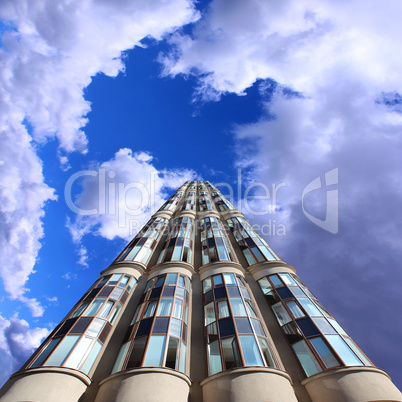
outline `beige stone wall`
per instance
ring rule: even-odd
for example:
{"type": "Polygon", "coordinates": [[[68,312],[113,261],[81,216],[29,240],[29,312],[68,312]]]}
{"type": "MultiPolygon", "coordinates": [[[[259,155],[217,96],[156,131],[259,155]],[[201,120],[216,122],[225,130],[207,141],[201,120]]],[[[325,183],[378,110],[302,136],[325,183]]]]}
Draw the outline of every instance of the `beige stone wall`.
{"type": "Polygon", "coordinates": [[[0,391],[0,402],[18,402],[22,401],[31,402],[77,402],[85,391],[90,383],[89,378],[85,375],[74,370],[61,368],[38,368],[25,371],[22,376],[19,372],[10,378],[0,391]]]}
{"type": "Polygon", "coordinates": [[[189,388],[191,383],[187,376],[173,370],[160,368],[139,368],[115,374],[101,382],[98,394],[95,399],[95,402],[126,402],[131,401],[154,402],[187,402],[189,393],[189,388]]]}
{"type": "Polygon", "coordinates": [[[202,382],[203,402],[298,402],[292,387],[289,376],[285,373],[278,370],[263,368],[239,368],[217,374],[202,382]]]}
{"type": "Polygon", "coordinates": [[[335,371],[318,374],[302,382],[314,402],[377,402],[382,401],[391,402],[402,401],[402,394],[391,381],[389,377],[384,371],[374,368],[365,367],[359,368],[348,368],[340,369],[335,371]]]}

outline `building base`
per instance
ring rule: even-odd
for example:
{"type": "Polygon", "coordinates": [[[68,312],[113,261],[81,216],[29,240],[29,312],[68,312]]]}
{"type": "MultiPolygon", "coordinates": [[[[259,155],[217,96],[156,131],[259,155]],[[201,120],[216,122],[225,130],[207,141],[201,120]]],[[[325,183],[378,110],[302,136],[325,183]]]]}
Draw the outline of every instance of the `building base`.
{"type": "Polygon", "coordinates": [[[150,402],[187,402],[190,388],[191,382],[187,376],[172,369],[148,367],[150,368],[144,368],[132,369],[114,374],[99,383],[99,390],[94,402],[125,402],[133,400],[138,400],[150,402]]]}
{"type": "Polygon", "coordinates": [[[402,402],[402,394],[392,382],[386,372],[373,367],[346,367],[348,368],[339,369],[323,373],[317,374],[301,382],[306,388],[313,402],[378,402],[382,401],[391,402],[402,402]]]}
{"type": "Polygon", "coordinates": [[[239,368],[222,372],[214,375],[201,382],[204,402],[259,402],[263,401],[278,402],[298,402],[292,387],[290,376],[284,372],[279,370],[261,367],[248,367],[246,368],[239,368]]]}
{"type": "Polygon", "coordinates": [[[39,367],[18,372],[11,377],[1,389],[0,398],[1,402],[31,401],[38,402],[77,402],[90,384],[91,380],[84,374],[75,370],[65,368],[39,367]]]}

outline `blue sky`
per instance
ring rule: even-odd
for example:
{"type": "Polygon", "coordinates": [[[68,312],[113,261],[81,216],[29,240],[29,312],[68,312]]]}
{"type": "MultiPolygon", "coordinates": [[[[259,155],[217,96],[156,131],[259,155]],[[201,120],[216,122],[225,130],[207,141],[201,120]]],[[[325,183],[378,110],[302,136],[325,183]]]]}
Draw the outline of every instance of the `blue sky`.
{"type": "MultiPolygon", "coordinates": [[[[394,40],[402,34],[399,22],[401,7],[398,1],[374,2],[351,1],[341,6],[335,1],[248,2],[216,0],[194,4],[189,0],[159,1],[140,5],[121,0],[67,2],[6,0],[0,6],[1,61],[0,86],[0,257],[1,261],[0,358],[8,368],[0,378],[2,382],[20,366],[57,322],[115,257],[134,233],[131,222],[145,223],[153,210],[146,196],[141,202],[138,186],[123,193],[108,191],[106,207],[117,203],[119,214],[77,215],[67,205],[64,195],[65,185],[74,174],[83,170],[115,172],[106,183],[142,183],[157,209],[184,179],[204,179],[236,188],[234,203],[256,225],[272,231],[265,237],[283,259],[296,267],[300,276],[380,369],[385,369],[400,387],[400,341],[402,330],[400,316],[401,256],[401,169],[400,158],[402,123],[400,45],[394,40]],[[302,205],[302,192],[312,180],[338,168],[339,182],[330,188],[339,191],[339,224],[337,233],[331,233],[310,221],[303,210],[320,219],[325,219],[326,188],[307,194],[302,205]],[[245,192],[251,183],[278,188],[276,202],[247,198],[245,192]],[[240,170],[242,193],[237,194],[240,170]]],[[[72,200],[82,209],[98,208],[98,177],[88,176],[73,183],[72,200]]]]}

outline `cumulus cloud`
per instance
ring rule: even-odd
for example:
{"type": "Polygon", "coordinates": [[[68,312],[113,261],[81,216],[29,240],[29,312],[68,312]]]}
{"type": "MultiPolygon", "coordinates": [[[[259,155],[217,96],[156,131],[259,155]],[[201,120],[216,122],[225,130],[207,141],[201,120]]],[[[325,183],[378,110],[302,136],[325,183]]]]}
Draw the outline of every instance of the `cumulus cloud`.
{"type": "MultiPolygon", "coordinates": [[[[401,44],[394,39],[402,35],[399,17],[402,11],[401,2],[391,0],[381,3],[371,0],[363,3],[356,0],[345,2],[307,0],[302,2],[294,0],[276,2],[212,0],[205,16],[195,25],[191,35],[177,33],[170,39],[174,51],[160,56],[166,75],[194,75],[199,79],[195,97],[207,100],[217,100],[228,91],[241,94],[257,80],[267,80],[260,86],[269,101],[263,103],[260,121],[234,128],[238,166],[244,169],[246,183],[260,182],[266,185],[287,183],[279,190],[273,214],[264,216],[248,215],[251,221],[260,225],[270,222],[286,226],[286,237],[272,237],[268,240],[285,260],[300,268],[300,274],[313,289],[321,290],[319,297],[332,306],[331,310],[369,354],[376,364],[387,369],[396,377],[399,363],[392,348],[399,343],[397,334],[401,324],[394,319],[394,306],[400,304],[400,294],[396,284],[401,282],[401,273],[394,270],[402,256],[398,240],[402,235],[400,226],[401,184],[400,156],[402,124],[400,102],[402,90],[401,69],[401,44]],[[339,190],[339,233],[333,235],[314,225],[304,214],[302,208],[302,193],[305,186],[319,175],[325,185],[324,173],[338,167],[339,185],[327,188],[339,190]],[[372,296],[377,292],[387,295],[387,303],[376,303],[372,296]]],[[[323,220],[325,216],[326,188],[305,195],[305,211],[323,220]]],[[[251,206],[261,212],[267,201],[253,200],[251,206]]]]}
{"type": "Polygon", "coordinates": [[[49,330],[45,328],[29,328],[28,322],[15,316],[8,320],[0,315],[0,353],[2,365],[2,368],[0,376],[0,384],[3,384],[11,374],[20,369],[21,367],[35,350],[36,350],[43,340],[48,335],[49,330]]]}
{"type": "Polygon", "coordinates": [[[56,199],[53,189],[45,184],[42,172],[42,164],[35,151],[31,140],[24,127],[16,121],[23,115],[13,117],[13,109],[0,100],[0,113],[5,115],[0,117],[0,223],[0,274],[6,291],[12,299],[17,299],[26,304],[34,316],[39,316],[43,315],[43,309],[35,298],[24,296],[27,290],[25,285],[29,277],[33,272],[37,254],[41,246],[40,240],[43,236],[43,228],[41,220],[44,214],[44,206],[47,201],[56,199]]]}
{"type": "MultiPolygon", "coordinates": [[[[43,235],[42,219],[46,202],[55,199],[54,190],[46,185],[42,172],[42,164],[34,148],[50,139],[57,138],[59,145],[59,158],[64,170],[69,168],[68,153],[74,151],[86,152],[87,141],[83,128],[87,122],[86,114],[90,111],[90,105],[84,98],[84,88],[90,84],[91,77],[99,73],[114,76],[125,69],[122,52],[140,44],[141,39],[149,35],[159,40],[168,32],[198,18],[190,0],[141,2],[106,0],[55,1],[49,0],[5,0],[0,3],[0,17],[3,26],[0,49],[1,70],[0,75],[0,239],[0,274],[6,290],[11,298],[20,300],[27,304],[35,317],[44,312],[37,300],[24,296],[27,290],[25,285],[33,270],[43,235]]],[[[85,251],[81,250],[81,264],[86,265],[85,251]]]]}
{"type": "MultiPolygon", "coordinates": [[[[66,192],[67,205],[77,214],[73,221],[69,221],[67,225],[72,235],[73,241],[80,242],[83,236],[89,233],[94,233],[108,239],[119,237],[127,240],[131,239],[168,197],[168,190],[176,189],[187,180],[194,180],[196,176],[195,172],[191,170],[157,170],[152,162],[152,156],[144,152],[133,153],[130,149],[125,148],[120,150],[108,161],[95,165],[82,176],[81,185],[82,189],[76,198],[72,197],[70,191],[66,192]]],[[[73,192],[76,182],[71,181],[71,188],[73,192]]]]}
{"type": "Polygon", "coordinates": [[[308,0],[301,2],[290,0],[278,2],[270,1],[213,0],[202,20],[195,25],[191,36],[178,32],[170,39],[175,50],[160,57],[167,74],[174,76],[178,74],[193,74],[199,77],[198,95],[208,99],[217,99],[221,93],[230,92],[241,94],[259,78],[271,78],[298,91],[309,94],[318,86],[325,83],[325,73],[337,72],[332,78],[339,79],[345,74],[367,80],[374,91],[393,91],[401,87],[399,73],[402,66],[397,42],[393,40],[402,34],[398,18],[402,5],[396,0],[390,0],[380,5],[374,0],[363,3],[357,0],[345,2],[308,0]]]}

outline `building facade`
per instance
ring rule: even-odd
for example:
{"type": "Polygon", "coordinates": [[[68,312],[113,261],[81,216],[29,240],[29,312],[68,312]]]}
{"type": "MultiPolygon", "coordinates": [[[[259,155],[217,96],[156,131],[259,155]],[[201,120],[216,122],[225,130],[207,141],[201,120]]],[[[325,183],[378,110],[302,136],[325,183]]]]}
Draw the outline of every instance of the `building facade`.
{"type": "Polygon", "coordinates": [[[0,402],[32,401],[39,402],[92,402],[167,401],[222,402],[269,401],[282,402],[402,401],[402,396],[385,372],[375,366],[298,277],[294,268],[283,261],[217,189],[207,181],[194,181],[183,184],[157,212],[65,317],[23,367],[9,379],[0,392],[0,402]]]}

